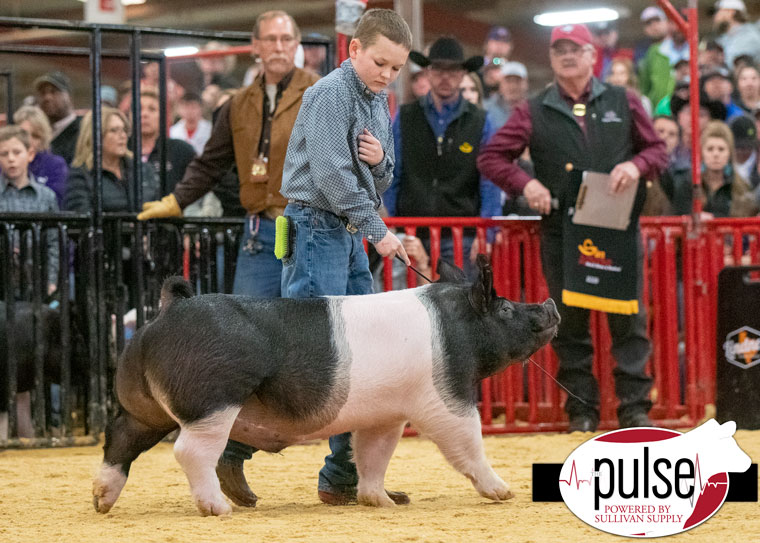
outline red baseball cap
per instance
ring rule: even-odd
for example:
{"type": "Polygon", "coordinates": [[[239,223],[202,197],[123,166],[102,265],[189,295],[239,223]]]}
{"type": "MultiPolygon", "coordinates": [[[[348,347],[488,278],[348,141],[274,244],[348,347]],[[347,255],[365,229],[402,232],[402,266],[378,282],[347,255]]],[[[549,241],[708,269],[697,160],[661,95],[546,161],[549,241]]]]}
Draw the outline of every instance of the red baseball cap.
{"type": "Polygon", "coordinates": [[[553,46],[558,40],[568,40],[573,42],[580,46],[584,46],[592,43],[592,36],[587,26],[583,24],[569,24],[554,27],[551,34],[550,46],[553,46]]]}

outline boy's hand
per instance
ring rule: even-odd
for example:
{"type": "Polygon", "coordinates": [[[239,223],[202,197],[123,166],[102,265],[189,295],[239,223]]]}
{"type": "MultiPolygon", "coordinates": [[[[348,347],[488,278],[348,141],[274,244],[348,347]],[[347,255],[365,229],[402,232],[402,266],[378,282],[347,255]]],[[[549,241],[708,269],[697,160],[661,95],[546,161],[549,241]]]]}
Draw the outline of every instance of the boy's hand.
{"type": "Polygon", "coordinates": [[[359,158],[371,166],[375,166],[383,160],[384,154],[381,143],[365,128],[362,134],[359,135],[359,146],[358,150],[359,158]]]}
{"type": "Polygon", "coordinates": [[[410,261],[402,243],[395,234],[388,230],[383,239],[374,244],[376,250],[381,256],[394,258],[396,255],[400,256],[407,266],[410,266],[410,261]]]}

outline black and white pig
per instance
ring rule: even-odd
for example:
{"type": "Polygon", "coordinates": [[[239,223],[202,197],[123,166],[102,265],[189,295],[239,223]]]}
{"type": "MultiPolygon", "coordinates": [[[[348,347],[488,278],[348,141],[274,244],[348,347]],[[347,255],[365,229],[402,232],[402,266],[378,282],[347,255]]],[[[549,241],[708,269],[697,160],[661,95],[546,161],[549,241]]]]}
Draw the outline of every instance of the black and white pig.
{"type": "Polygon", "coordinates": [[[480,495],[498,501],[513,497],[508,485],[491,469],[484,452],[474,389],[478,381],[530,356],[554,337],[560,317],[551,298],[542,304],[517,304],[494,294],[491,266],[483,256],[478,261],[479,277],[469,284],[460,270],[441,262],[439,282],[413,289],[371,295],[306,299],[258,299],[229,295],[192,296],[188,283],[173,277],[164,282],[160,314],[137,332],[120,359],[114,384],[121,408],[106,430],[103,463],[93,482],[94,507],[101,513],[109,512],[124,486],[133,460],[178,426],[181,430],[174,446],[175,456],[187,476],[196,505],[203,515],[221,515],[232,511],[221,490],[215,469],[228,437],[272,453],[293,444],[350,431],[359,480],[356,497],[361,505],[394,506],[384,489],[384,474],[407,421],[435,442],[450,464],[469,478],[480,495]]]}

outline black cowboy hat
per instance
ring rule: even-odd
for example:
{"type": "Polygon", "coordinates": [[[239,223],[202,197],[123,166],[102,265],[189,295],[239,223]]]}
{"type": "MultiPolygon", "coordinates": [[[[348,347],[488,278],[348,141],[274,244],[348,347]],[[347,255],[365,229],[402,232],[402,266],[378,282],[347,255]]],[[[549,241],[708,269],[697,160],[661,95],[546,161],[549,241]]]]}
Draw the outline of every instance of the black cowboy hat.
{"type": "Polygon", "coordinates": [[[437,63],[461,66],[465,70],[469,72],[475,71],[482,67],[484,60],[482,56],[473,56],[466,60],[464,58],[463,48],[456,39],[449,37],[442,37],[435,41],[431,46],[429,56],[426,56],[419,52],[415,51],[411,51],[409,56],[414,63],[422,67],[426,67],[437,63]]]}

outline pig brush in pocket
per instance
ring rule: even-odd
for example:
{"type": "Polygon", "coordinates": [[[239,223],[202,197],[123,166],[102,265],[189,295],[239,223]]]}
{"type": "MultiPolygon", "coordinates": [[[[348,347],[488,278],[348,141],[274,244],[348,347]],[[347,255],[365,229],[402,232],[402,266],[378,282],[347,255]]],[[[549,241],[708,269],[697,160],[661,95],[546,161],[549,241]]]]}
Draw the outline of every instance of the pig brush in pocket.
{"type": "Polygon", "coordinates": [[[278,216],[275,221],[276,232],[275,237],[274,253],[277,259],[281,260],[290,257],[292,253],[294,230],[291,217],[278,216]]]}

